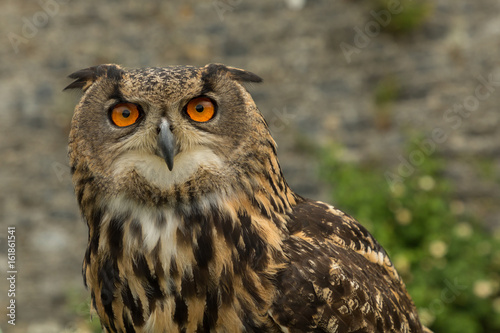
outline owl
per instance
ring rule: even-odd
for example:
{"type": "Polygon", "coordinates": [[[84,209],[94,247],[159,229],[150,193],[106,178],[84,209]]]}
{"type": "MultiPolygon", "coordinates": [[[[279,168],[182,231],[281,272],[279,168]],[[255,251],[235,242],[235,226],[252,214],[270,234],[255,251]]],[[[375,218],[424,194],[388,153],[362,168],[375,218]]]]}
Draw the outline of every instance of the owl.
{"type": "Polygon", "coordinates": [[[69,139],[69,158],[77,200],[88,229],[88,243],[83,262],[84,283],[91,293],[92,304],[106,332],[429,332],[420,322],[416,309],[401,279],[385,251],[365,228],[348,215],[333,206],[301,197],[288,186],[279,165],[276,146],[265,120],[245,87],[245,83],[260,82],[261,78],[251,72],[219,64],[210,64],[203,67],[177,66],[159,68],[127,69],[109,63],[81,70],[69,75],[74,81],[65,89],[80,89],[84,93],[74,112],[69,139]]]}

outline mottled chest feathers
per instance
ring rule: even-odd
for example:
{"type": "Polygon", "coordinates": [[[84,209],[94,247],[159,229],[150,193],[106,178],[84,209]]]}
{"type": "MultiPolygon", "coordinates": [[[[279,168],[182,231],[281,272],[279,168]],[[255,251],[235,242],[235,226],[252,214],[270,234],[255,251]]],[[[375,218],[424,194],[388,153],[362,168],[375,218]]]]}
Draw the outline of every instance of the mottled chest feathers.
{"type": "Polygon", "coordinates": [[[84,272],[88,286],[91,291],[94,304],[104,326],[110,331],[119,331],[172,332],[185,330],[194,332],[197,328],[226,330],[231,333],[236,329],[246,330],[245,326],[252,325],[264,331],[273,326],[272,320],[266,310],[270,307],[274,294],[272,279],[280,268],[284,259],[281,250],[280,232],[275,224],[258,214],[253,218],[243,208],[221,207],[202,212],[183,214],[170,209],[144,209],[123,199],[115,200],[97,215],[101,221],[90,221],[94,227],[89,239],[89,245],[84,266],[84,272]]]}

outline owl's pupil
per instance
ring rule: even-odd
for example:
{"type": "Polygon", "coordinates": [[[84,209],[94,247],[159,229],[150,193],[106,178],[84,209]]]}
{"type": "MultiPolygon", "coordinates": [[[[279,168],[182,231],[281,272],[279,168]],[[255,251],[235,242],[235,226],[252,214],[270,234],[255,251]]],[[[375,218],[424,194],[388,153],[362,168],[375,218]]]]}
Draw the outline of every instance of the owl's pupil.
{"type": "Polygon", "coordinates": [[[127,118],[129,117],[131,113],[130,110],[126,109],[122,111],[122,117],[127,118]]]}
{"type": "Polygon", "coordinates": [[[200,113],[203,112],[204,108],[203,105],[199,104],[197,106],[196,104],[195,110],[200,113]]]}

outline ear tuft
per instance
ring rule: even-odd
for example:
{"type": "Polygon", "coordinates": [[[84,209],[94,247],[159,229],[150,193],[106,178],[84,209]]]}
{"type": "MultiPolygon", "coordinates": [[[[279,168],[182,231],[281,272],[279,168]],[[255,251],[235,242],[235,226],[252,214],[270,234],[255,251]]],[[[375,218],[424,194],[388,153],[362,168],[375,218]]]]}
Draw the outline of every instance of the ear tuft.
{"type": "Polygon", "coordinates": [[[222,64],[209,64],[205,66],[205,72],[203,76],[206,78],[208,78],[219,75],[222,73],[228,74],[232,79],[241,82],[254,82],[256,83],[264,81],[259,76],[251,72],[241,69],[233,67],[226,66],[222,64]]]}
{"type": "Polygon", "coordinates": [[[231,74],[232,78],[238,81],[247,82],[252,82],[259,83],[263,81],[263,79],[257,75],[249,71],[244,70],[242,69],[231,67],[226,67],[228,72],[231,74]]]}
{"type": "Polygon", "coordinates": [[[68,77],[75,80],[63,89],[63,91],[71,89],[81,89],[85,92],[91,84],[95,81],[97,77],[96,72],[97,66],[92,67],[88,68],[77,71],[69,75],[68,77]]]}
{"type": "Polygon", "coordinates": [[[95,66],[83,69],[75,72],[69,75],[68,77],[75,80],[63,89],[63,91],[71,89],[81,89],[85,92],[99,77],[104,76],[114,80],[118,80],[122,78],[123,70],[117,65],[112,64],[108,65],[103,65],[95,66]]]}

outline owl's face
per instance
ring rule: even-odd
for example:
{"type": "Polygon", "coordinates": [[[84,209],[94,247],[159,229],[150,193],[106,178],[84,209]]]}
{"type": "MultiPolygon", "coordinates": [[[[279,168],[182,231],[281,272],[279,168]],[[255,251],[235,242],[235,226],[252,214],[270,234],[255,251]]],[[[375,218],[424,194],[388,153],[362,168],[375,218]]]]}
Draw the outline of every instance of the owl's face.
{"type": "Polygon", "coordinates": [[[100,179],[100,188],[105,191],[116,193],[133,187],[146,185],[161,193],[189,181],[202,181],[207,178],[221,186],[240,176],[234,172],[241,169],[242,165],[255,162],[252,156],[256,156],[263,139],[274,146],[265,122],[249,94],[240,82],[246,81],[259,82],[261,78],[249,72],[220,65],[208,65],[202,68],[185,66],[125,70],[115,65],[102,65],[75,73],[72,77],[78,79],[67,88],[82,88],[85,93],[75,111],[70,136],[70,158],[73,169],[87,170],[91,177],[100,179]]]}

